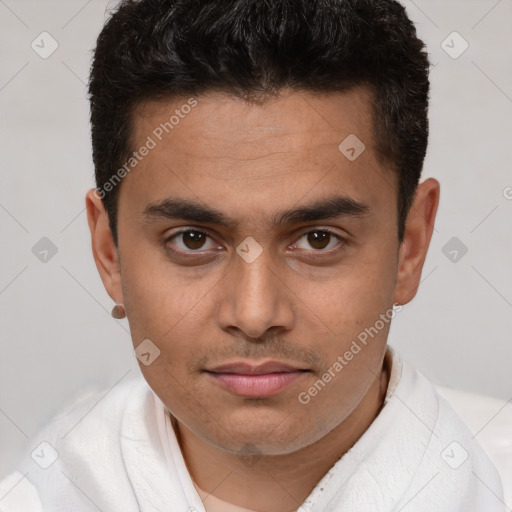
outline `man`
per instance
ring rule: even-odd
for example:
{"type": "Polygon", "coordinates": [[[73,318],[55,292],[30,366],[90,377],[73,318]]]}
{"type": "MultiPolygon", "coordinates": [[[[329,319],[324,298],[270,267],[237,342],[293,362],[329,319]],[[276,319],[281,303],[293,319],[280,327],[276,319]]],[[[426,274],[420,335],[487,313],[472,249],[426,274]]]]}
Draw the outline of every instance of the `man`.
{"type": "Polygon", "coordinates": [[[427,145],[428,58],[402,6],[392,0],[230,0],[124,0],[99,35],[90,78],[92,140],[97,186],[86,198],[93,253],[103,284],[114,302],[113,317],[128,317],[133,343],[144,379],[121,383],[102,396],[82,401],[41,432],[41,458],[49,459],[45,467],[23,465],[1,484],[8,491],[0,510],[133,511],[310,511],[494,512],[504,510],[502,483],[493,465],[454,412],[424,377],[386,346],[391,320],[416,294],[435,219],[440,185],[433,178],[418,184],[427,145]],[[457,466],[446,462],[445,454],[463,461],[457,466]]]}

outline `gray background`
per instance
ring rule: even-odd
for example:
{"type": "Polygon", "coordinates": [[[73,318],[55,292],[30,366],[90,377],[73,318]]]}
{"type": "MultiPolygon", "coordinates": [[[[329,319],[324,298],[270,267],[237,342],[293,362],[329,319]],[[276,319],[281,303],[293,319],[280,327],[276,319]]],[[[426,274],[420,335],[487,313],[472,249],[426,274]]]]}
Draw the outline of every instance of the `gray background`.
{"type": "MultiPolygon", "coordinates": [[[[89,387],[106,388],[140,373],[132,351],[126,319],[118,322],[108,315],[113,304],[105,292],[93,262],[84,206],[84,192],[94,185],[90,149],[86,84],[92,47],[113,2],[94,0],[39,1],[33,0],[0,0],[0,59],[1,157],[0,218],[1,240],[0,263],[0,473],[5,472],[41,425],[79,390],[89,387]],[[59,43],[56,51],[44,60],[30,45],[45,30],[59,43]],[[31,250],[45,236],[58,248],[44,263],[31,250]]],[[[423,176],[434,176],[442,182],[442,196],[435,232],[418,296],[395,318],[389,341],[402,355],[437,383],[511,400],[512,258],[512,53],[511,36],[512,0],[410,0],[404,2],[432,56],[431,139],[423,176]],[[463,47],[456,30],[470,46],[461,56],[451,57],[463,47]],[[462,257],[461,243],[468,249],[462,257]]],[[[45,52],[50,48],[50,40],[45,39],[45,52]]]]}

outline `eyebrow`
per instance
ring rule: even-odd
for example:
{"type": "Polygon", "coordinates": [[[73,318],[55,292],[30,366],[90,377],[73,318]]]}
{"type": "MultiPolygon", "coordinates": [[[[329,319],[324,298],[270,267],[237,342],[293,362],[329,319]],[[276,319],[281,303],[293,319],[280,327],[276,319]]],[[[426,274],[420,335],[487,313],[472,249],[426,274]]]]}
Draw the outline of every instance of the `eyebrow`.
{"type": "MultiPolygon", "coordinates": [[[[179,219],[197,223],[208,223],[221,226],[232,230],[236,229],[239,223],[218,210],[190,200],[174,198],[167,198],[147,205],[142,213],[143,220],[148,222],[161,219],[179,219]]],[[[337,196],[317,201],[311,204],[280,212],[270,218],[275,226],[283,226],[289,224],[343,217],[361,217],[369,215],[371,211],[369,205],[355,200],[349,197],[341,197],[337,196]]]]}

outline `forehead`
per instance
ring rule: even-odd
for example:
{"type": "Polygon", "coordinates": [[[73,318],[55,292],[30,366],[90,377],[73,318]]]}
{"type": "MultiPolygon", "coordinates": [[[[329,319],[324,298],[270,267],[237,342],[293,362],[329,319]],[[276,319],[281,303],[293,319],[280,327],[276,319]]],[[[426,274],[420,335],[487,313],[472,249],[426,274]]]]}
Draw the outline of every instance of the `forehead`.
{"type": "Polygon", "coordinates": [[[265,148],[286,142],[288,149],[301,150],[307,141],[316,142],[331,134],[335,142],[342,135],[357,134],[370,146],[373,141],[373,118],[372,114],[373,94],[366,87],[359,87],[344,93],[315,93],[283,89],[277,98],[272,98],[262,103],[252,103],[225,93],[211,92],[193,98],[184,96],[172,99],[146,102],[136,107],[132,121],[136,141],[142,141],[147,134],[155,132],[156,137],[170,135],[183,139],[193,135],[201,137],[201,141],[189,140],[187,146],[193,147],[195,155],[226,156],[224,144],[228,144],[231,158],[241,155],[242,159],[259,156],[265,148]],[[172,124],[169,133],[160,124],[172,124]],[[196,106],[189,107],[193,100],[196,106]]]}
{"type": "Polygon", "coordinates": [[[223,93],[208,93],[192,98],[186,96],[144,103],[134,110],[132,120],[132,146],[135,151],[147,144],[151,148],[125,180],[120,198],[130,196],[130,204],[142,211],[147,204],[171,196],[182,196],[209,204],[214,203],[252,211],[267,210],[275,201],[285,202],[285,194],[293,203],[308,195],[312,201],[328,194],[340,193],[366,203],[394,194],[394,175],[383,168],[376,156],[373,131],[372,94],[367,88],[357,88],[344,93],[314,93],[283,90],[279,96],[260,104],[250,103],[223,93]]]}

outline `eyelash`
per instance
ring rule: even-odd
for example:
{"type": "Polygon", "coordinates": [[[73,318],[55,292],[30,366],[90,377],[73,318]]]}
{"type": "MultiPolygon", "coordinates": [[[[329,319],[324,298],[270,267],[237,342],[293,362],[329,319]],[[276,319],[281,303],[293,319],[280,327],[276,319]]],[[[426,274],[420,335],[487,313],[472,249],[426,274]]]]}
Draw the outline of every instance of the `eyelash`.
{"type": "MultiPolygon", "coordinates": [[[[311,233],[316,232],[327,233],[338,240],[338,245],[334,248],[326,250],[320,249],[311,249],[310,253],[316,257],[326,255],[331,255],[335,252],[339,251],[343,246],[347,244],[347,239],[328,228],[315,228],[300,235],[292,245],[294,245],[305,236],[311,233]]],[[[200,256],[208,254],[211,251],[191,250],[185,251],[173,249],[169,247],[168,243],[172,240],[180,236],[189,232],[192,232],[206,235],[209,239],[213,240],[213,237],[206,232],[199,229],[191,228],[187,228],[174,233],[170,236],[165,238],[164,242],[164,247],[173,253],[179,255],[183,255],[187,257],[194,257],[189,255],[195,254],[200,256]]],[[[303,249],[298,249],[303,251],[303,249]]]]}

